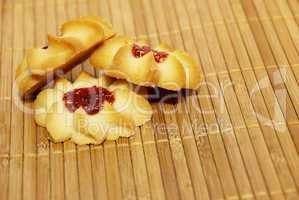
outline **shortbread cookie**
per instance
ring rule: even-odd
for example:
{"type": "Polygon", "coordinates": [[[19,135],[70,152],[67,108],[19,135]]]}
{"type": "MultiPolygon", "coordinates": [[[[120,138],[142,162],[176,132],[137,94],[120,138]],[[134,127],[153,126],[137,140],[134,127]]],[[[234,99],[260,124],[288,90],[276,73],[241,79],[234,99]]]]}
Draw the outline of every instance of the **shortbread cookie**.
{"type": "Polygon", "coordinates": [[[49,138],[55,142],[62,142],[70,139],[75,143],[80,145],[85,144],[98,144],[106,140],[115,140],[119,137],[128,137],[134,134],[134,127],[142,125],[151,119],[152,113],[152,109],[149,103],[146,99],[132,91],[127,83],[122,81],[115,81],[105,76],[99,78],[95,78],[85,72],[81,72],[78,78],[72,83],[65,79],[58,79],[55,84],[54,88],[49,88],[44,90],[39,93],[34,103],[35,113],[35,120],[37,124],[47,129],[49,133],[49,138]]]}
{"type": "Polygon", "coordinates": [[[124,79],[135,84],[145,86],[157,86],[169,90],[179,90],[183,88],[190,89],[195,89],[199,87],[199,84],[202,79],[202,73],[199,64],[185,52],[173,49],[161,43],[157,48],[152,48],[142,42],[134,42],[132,38],[124,36],[118,36],[105,41],[92,55],[89,62],[95,67],[99,69],[103,69],[108,76],[114,77],[120,79],[124,79]]]}
{"type": "Polygon", "coordinates": [[[50,80],[53,79],[55,74],[61,72],[65,72],[69,70],[85,59],[90,55],[91,51],[95,49],[100,43],[114,35],[111,25],[99,17],[86,16],[88,17],[82,17],[78,19],[66,22],[61,27],[61,36],[48,36],[48,46],[41,48],[33,48],[28,50],[25,55],[23,60],[16,70],[16,79],[17,87],[21,96],[26,98],[35,93],[50,80]]]}

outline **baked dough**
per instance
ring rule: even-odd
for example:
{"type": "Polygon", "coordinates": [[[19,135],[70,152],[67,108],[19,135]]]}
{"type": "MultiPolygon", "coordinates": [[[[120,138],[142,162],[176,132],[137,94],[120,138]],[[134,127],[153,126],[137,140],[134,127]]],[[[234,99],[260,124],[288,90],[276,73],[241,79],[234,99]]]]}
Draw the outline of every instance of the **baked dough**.
{"type": "Polygon", "coordinates": [[[98,79],[85,72],[81,72],[77,79],[72,83],[65,79],[59,79],[55,82],[55,86],[41,91],[34,102],[35,114],[35,120],[37,124],[47,129],[49,133],[49,138],[54,142],[62,142],[70,139],[75,143],[80,145],[87,144],[98,144],[106,140],[115,140],[119,137],[130,137],[134,132],[134,127],[142,125],[151,119],[152,113],[152,109],[149,103],[146,99],[132,91],[129,87],[128,83],[120,80],[115,81],[105,76],[100,76],[98,79]],[[67,106],[64,98],[66,94],[77,89],[95,87],[105,88],[113,94],[114,101],[110,102],[104,101],[101,108],[97,113],[89,114],[82,108],[82,106],[73,111],[69,110],[67,106]]]}
{"type": "Polygon", "coordinates": [[[164,89],[176,91],[183,88],[190,89],[197,89],[202,79],[202,73],[198,63],[185,52],[183,51],[173,49],[164,44],[160,44],[157,48],[151,48],[145,43],[140,41],[134,42],[132,38],[125,36],[117,36],[105,41],[100,47],[92,53],[90,60],[91,65],[99,69],[103,69],[108,76],[114,77],[120,79],[124,79],[135,84],[145,86],[157,86],[164,89]]]}
{"type": "Polygon", "coordinates": [[[34,48],[27,50],[27,51],[21,63],[17,68],[16,73],[16,81],[18,90],[22,98],[29,98],[48,82],[54,79],[54,75],[58,73],[64,73],[69,70],[88,57],[93,50],[103,41],[113,36],[114,34],[111,25],[101,18],[92,16],[86,16],[65,23],[60,27],[61,36],[48,36],[48,46],[41,48],[34,48]]]}

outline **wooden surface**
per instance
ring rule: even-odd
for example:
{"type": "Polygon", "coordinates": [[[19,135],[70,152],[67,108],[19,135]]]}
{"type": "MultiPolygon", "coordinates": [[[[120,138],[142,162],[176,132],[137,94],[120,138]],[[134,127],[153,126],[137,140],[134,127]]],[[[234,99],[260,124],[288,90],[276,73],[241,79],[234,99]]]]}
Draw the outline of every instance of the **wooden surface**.
{"type": "MultiPolygon", "coordinates": [[[[299,199],[299,90],[298,86],[299,76],[299,0],[55,0],[0,0],[0,7],[0,61],[1,65],[0,74],[0,200],[9,199],[13,200],[24,199],[32,200],[61,199],[171,199],[299,199]],[[201,63],[206,80],[196,94],[183,98],[175,105],[153,103],[155,113],[151,122],[136,130],[136,136],[129,139],[121,139],[116,142],[107,142],[103,145],[78,147],[69,142],[62,144],[54,144],[47,141],[45,129],[36,126],[31,114],[21,112],[13,96],[12,84],[16,65],[21,61],[25,49],[34,46],[41,46],[46,43],[46,33],[56,34],[58,25],[65,21],[82,15],[99,15],[111,21],[116,31],[147,40],[154,46],[162,41],[189,52],[201,63]]],[[[67,77],[74,79],[80,70],[96,73],[86,62],[72,71],[67,77]]]]}

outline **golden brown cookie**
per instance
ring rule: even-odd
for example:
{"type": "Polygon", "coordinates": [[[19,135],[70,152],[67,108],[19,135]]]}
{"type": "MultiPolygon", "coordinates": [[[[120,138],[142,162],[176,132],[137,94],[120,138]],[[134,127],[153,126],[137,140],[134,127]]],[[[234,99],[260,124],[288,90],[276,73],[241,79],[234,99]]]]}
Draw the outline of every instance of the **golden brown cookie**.
{"type": "Polygon", "coordinates": [[[66,22],[62,25],[60,30],[61,34],[60,36],[48,36],[48,46],[41,48],[34,48],[27,50],[22,62],[17,68],[16,73],[16,81],[18,90],[22,98],[28,98],[35,93],[50,80],[54,79],[54,75],[58,73],[64,73],[69,70],[88,57],[90,54],[100,43],[114,35],[111,25],[99,17],[88,16],[66,22]]]}
{"type": "Polygon", "coordinates": [[[49,138],[55,142],[62,142],[69,139],[78,144],[98,144],[106,140],[115,140],[119,137],[130,137],[134,132],[134,127],[142,125],[151,119],[152,113],[152,109],[149,103],[146,99],[132,91],[129,87],[128,83],[120,81],[115,81],[105,76],[99,78],[95,78],[85,72],[81,72],[78,78],[72,83],[65,79],[58,79],[55,84],[54,88],[49,88],[44,90],[39,93],[34,103],[35,113],[35,120],[37,124],[47,129],[49,133],[49,138]]]}
{"type": "Polygon", "coordinates": [[[103,69],[108,76],[114,77],[120,79],[124,79],[135,84],[145,86],[157,86],[165,89],[177,91],[183,88],[190,89],[195,89],[199,87],[200,82],[202,79],[202,73],[199,66],[192,57],[191,57],[185,52],[171,48],[166,45],[162,44],[155,48],[151,48],[146,44],[142,42],[134,42],[132,38],[124,36],[117,36],[105,41],[98,49],[93,52],[90,59],[90,63],[95,67],[99,69],[103,69]]]}

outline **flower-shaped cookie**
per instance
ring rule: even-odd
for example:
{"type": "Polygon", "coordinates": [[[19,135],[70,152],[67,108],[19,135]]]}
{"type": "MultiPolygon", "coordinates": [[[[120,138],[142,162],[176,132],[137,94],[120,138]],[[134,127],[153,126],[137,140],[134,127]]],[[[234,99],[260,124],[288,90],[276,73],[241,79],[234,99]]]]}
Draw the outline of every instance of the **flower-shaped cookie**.
{"type": "Polygon", "coordinates": [[[54,88],[49,88],[44,90],[39,93],[34,103],[35,111],[35,120],[37,124],[44,127],[48,130],[50,139],[55,142],[61,142],[70,139],[77,144],[98,144],[106,140],[115,140],[119,137],[130,137],[134,132],[134,126],[139,126],[150,120],[152,113],[152,109],[149,103],[146,99],[132,91],[127,83],[119,80],[115,81],[104,76],[99,78],[95,78],[85,72],[81,72],[77,79],[72,83],[65,79],[60,79],[56,81],[54,88]]]}
{"type": "Polygon", "coordinates": [[[93,53],[90,59],[90,63],[95,67],[99,69],[103,69],[105,73],[109,76],[121,79],[125,79],[130,82],[140,85],[147,86],[157,86],[169,90],[179,90],[183,88],[191,89],[195,89],[199,87],[199,84],[202,79],[202,73],[198,63],[190,56],[186,52],[170,48],[166,45],[162,44],[155,48],[152,48],[147,44],[143,42],[135,42],[132,38],[124,36],[118,36],[107,40],[93,53]]]}
{"type": "Polygon", "coordinates": [[[45,85],[48,80],[57,73],[61,71],[65,72],[71,69],[83,60],[86,59],[95,47],[105,40],[113,36],[114,34],[111,25],[101,18],[93,16],[85,16],[77,19],[65,22],[60,28],[61,36],[48,36],[48,43],[46,47],[40,48],[32,48],[27,51],[21,63],[18,67],[16,73],[16,80],[18,84],[18,89],[22,97],[27,97],[34,93],[44,85],[45,85]]]}

